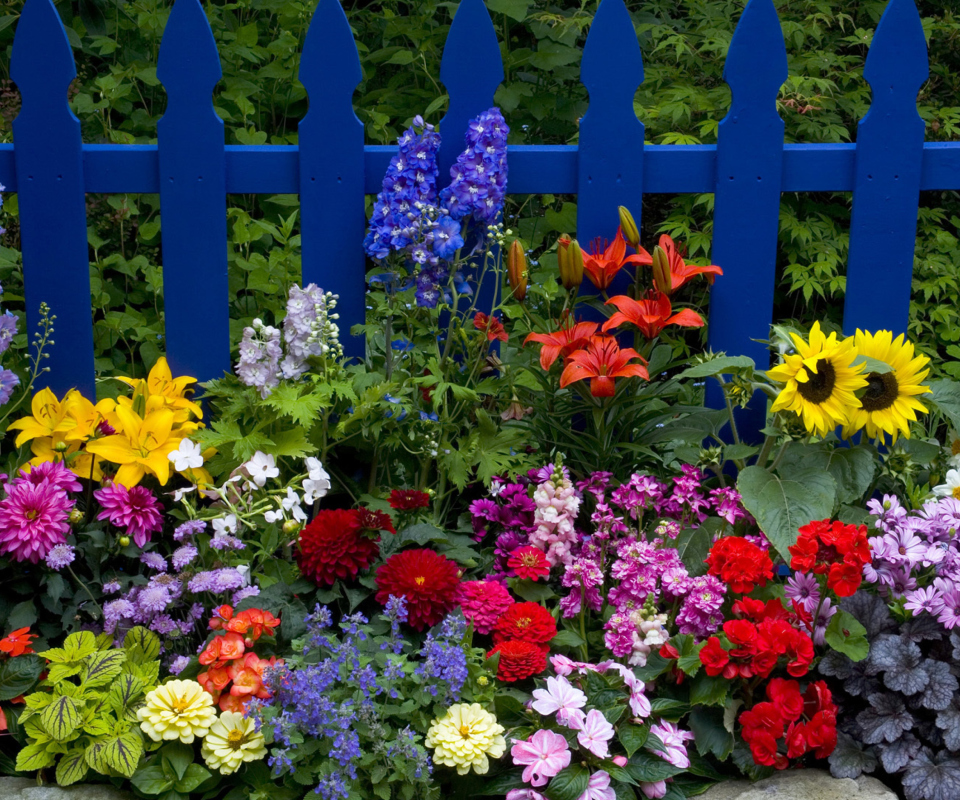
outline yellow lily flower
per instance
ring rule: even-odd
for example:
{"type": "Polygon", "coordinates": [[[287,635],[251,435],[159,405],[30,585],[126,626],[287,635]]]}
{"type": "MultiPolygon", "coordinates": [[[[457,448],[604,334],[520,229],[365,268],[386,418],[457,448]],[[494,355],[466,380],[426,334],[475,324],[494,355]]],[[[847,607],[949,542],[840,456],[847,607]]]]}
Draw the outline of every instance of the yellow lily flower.
{"type": "MultiPolygon", "coordinates": [[[[179,412],[176,421],[186,421],[190,416],[184,412],[190,412],[199,419],[203,416],[201,407],[186,396],[188,391],[192,392],[191,385],[197,382],[195,378],[187,376],[174,378],[165,357],[160,357],[150,371],[146,381],[124,377],[117,378],[135,389],[139,388],[149,397],[158,396],[163,398],[165,406],[179,412]]],[[[119,402],[125,405],[131,404],[132,400],[120,397],[119,402]]]]}
{"type": "Polygon", "coordinates": [[[83,442],[97,434],[97,427],[106,419],[107,415],[113,408],[115,404],[113,400],[107,399],[101,401],[95,405],[88,399],[78,392],[73,392],[64,401],[67,416],[75,421],[75,426],[64,434],[64,440],[68,442],[83,442]]]}
{"type": "Polygon", "coordinates": [[[178,448],[182,437],[173,431],[174,413],[170,408],[156,408],[158,398],[151,397],[148,401],[146,414],[143,418],[130,408],[119,404],[112,415],[118,424],[110,423],[119,433],[92,441],[87,444],[87,451],[120,466],[114,480],[127,488],[137,485],[147,473],[156,476],[161,485],[165,485],[169,478],[171,464],[168,458],[169,453],[178,448]]]}
{"type": "Polygon", "coordinates": [[[83,451],[83,441],[66,441],[62,434],[58,434],[53,437],[39,437],[32,440],[31,449],[35,457],[30,460],[21,468],[26,469],[47,462],[62,461],[78,478],[91,479],[98,482],[102,479],[103,473],[100,465],[101,459],[83,451]],[[56,450],[56,445],[60,443],[67,444],[67,448],[64,452],[56,450]]]}
{"type": "Polygon", "coordinates": [[[71,396],[80,394],[75,390],[70,390],[61,402],[48,387],[34,394],[31,403],[32,415],[16,420],[8,426],[8,430],[20,430],[14,445],[18,447],[25,442],[37,437],[50,437],[67,432],[76,426],[76,420],[67,413],[71,396]]]}

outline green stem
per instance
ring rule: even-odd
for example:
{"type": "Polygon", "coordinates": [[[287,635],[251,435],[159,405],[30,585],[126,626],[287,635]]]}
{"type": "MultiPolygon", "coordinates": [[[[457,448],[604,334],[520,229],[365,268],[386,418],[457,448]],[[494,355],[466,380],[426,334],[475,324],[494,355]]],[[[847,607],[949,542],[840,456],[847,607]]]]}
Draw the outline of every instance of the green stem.
{"type": "Polygon", "coordinates": [[[97,600],[95,599],[86,583],[85,583],[80,579],[69,565],[67,565],[67,570],[73,578],[83,589],[90,599],[97,611],[101,620],[104,616],[101,608],[97,600]]]}

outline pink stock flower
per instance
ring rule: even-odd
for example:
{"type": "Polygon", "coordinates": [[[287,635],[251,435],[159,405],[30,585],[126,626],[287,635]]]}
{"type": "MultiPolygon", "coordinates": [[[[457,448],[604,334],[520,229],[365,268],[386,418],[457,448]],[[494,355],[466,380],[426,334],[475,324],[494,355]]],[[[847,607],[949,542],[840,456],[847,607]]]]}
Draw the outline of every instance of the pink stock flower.
{"type": "Polygon", "coordinates": [[[117,482],[94,492],[94,497],[100,502],[102,509],[96,519],[108,520],[113,524],[126,530],[133,537],[137,547],[143,547],[150,538],[153,533],[162,530],[162,518],[160,506],[151,491],[141,485],[128,489],[117,482]]]}
{"type": "Polygon", "coordinates": [[[515,602],[506,587],[495,581],[470,581],[460,584],[458,599],[464,616],[468,621],[472,621],[476,632],[485,635],[490,633],[497,621],[515,602]]]}
{"type": "Polygon", "coordinates": [[[614,790],[610,785],[610,776],[605,771],[601,770],[592,774],[589,779],[587,788],[578,800],[616,800],[616,794],[614,790]]]}
{"type": "Polygon", "coordinates": [[[545,689],[537,689],[532,693],[535,700],[532,704],[532,708],[544,717],[557,712],[557,720],[560,724],[576,728],[582,723],[585,717],[582,708],[587,702],[586,694],[573,686],[564,676],[547,678],[545,689]]]}
{"type": "Polygon", "coordinates": [[[609,751],[608,742],[614,737],[614,729],[604,716],[599,710],[593,709],[586,716],[582,723],[576,726],[571,726],[578,731],[578,740],[581,745],[599,758],[609,758],[609,751]]]}
{"type": "Polygon", "coordinates": [[[15,562],[29,561],[36,564],[55,546],[66,543],[66,535],[70,530],[68,515],[74,504],[56,482],[45,480],[35,483],[21,477],[6,485],[6,496],[0,503],[0,554],[9,554],[15,562]]]}
{"type": "Polygon", "coordinates": [[[570,764],[571,756],[567,743],[563,736],[548,730],[538,730],[527,741],[516,741],[510,751],[515,765],[526,765],[521,778],[535,787],[544,786],[549,780],[570,764]]]}

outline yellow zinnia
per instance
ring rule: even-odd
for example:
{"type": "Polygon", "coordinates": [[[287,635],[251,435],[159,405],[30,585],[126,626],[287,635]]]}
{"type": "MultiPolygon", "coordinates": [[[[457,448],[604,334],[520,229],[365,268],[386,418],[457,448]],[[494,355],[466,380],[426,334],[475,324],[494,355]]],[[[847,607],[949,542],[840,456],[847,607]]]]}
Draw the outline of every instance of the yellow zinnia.
{"type": "Polygon", "coordinates": [[[900,434],[909,439],[909,423],[917,419],[916,412],[926,413],[927,409],[915,396],[932,392],[923,382],[929,373],[929,358],[923,355],[915,355],[914,345],[901,334],[895,340],[891,331],[879,331],[874,334],[857,329],[854,341],[857,354],[883,362],[892,368],[890,372],[883,373],[871,372],[865,375],[867,386],[861,397],[861,407],[851,412],[848,424],[844,429],[844,437],[864,427],[869,437],[882,440],[887,433],[895,443],[900,434]]]}
{"type": "Polygon", "coordinates": [[[479,704],[460,703],[450,707],[444,717],[434,719],[426,738],[426,746],[435,749],[434,762],[456,768],[459,775],[467,774],[471,768],[478,774],[486,774],[489,768],[489,757],[500,758],[507,747],[503,736],[504,728],[497,721],[496,717],[483,709],[479,704]]]}
{"type": "Polygon", "coordinates": [[[257,731],[255,720],[245,719],[243,713],[235,712],[223,712],[204,738],[201,753],[208,767],[217,770],[225,776],[237,771],[242,763],[262,759],[267,753],[263,735],[257,731]]]}
{"type": "Polygon", "coordinates": [[[146,695],[145,705],[136,712],[141,728],[153,741],[177,740],[190,745],[196,738],[204,737],[217,720],[212,698],[198,682],[190,680],[173,680],[158,687],[146,695]]]}
{"type": "Polygon", "coordinates": [[[784,363],[765,373],[771,380],[785,384],[770,409],[774,412],[784,410],[794,412],[801,417],[804,425],[809,432],[824,436],[832,429],[847,422],[851,413],[861,406],[855,392],[868,385],[862,374],[864,364],[852,365],[857,356],[852,339],[839,342],[835,333],[825,336],[817,321],[811,328],[808,343],[795,334],[790,334],[797,354],[784,356],[784,363]]]}

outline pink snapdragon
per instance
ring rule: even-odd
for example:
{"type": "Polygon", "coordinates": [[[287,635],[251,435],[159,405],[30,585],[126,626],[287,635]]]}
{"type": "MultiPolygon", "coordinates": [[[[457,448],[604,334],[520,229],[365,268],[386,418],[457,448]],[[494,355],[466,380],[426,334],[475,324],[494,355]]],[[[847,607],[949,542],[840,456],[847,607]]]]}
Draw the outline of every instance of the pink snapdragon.
{"type": "Polygon", "coordinates": [[[515,765],[525,765],[521,779],[535,787],[544,786],[553,777],[570,764],[571,756],[567,743],[563,736],[548,730],[538,730],[527,741],[516,741],[511,749],[511,755],[515,765]]]}
{"type": "Polygon", "coordinates": [[[556,712],[558,722],[569,727],[574,727],[583,722],[586,714],[581,710],[587,701],[587,696],[573,685],[564,676],[547,678],[545,689],[536,689],[533,693],[534,701],[531,707],[544,717],[556,712]]]}

